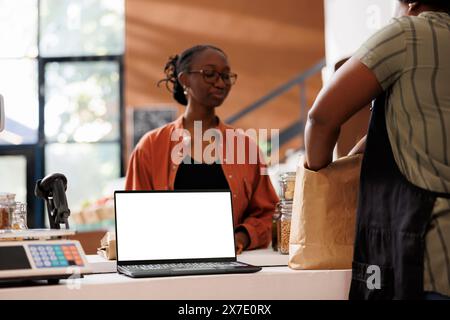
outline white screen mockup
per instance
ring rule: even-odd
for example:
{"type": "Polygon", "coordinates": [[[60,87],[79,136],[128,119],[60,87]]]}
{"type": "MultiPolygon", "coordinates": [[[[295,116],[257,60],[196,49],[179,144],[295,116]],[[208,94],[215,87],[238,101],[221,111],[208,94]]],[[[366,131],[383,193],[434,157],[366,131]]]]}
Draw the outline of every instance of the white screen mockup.
{"type": "Polygon", "coordinates": [[[115,193],[115,201],[118,261],[190,259],[235,257],[234,236],[230,192],[188,192],[176,191],[174,192],[143,192],[115,193]]]}

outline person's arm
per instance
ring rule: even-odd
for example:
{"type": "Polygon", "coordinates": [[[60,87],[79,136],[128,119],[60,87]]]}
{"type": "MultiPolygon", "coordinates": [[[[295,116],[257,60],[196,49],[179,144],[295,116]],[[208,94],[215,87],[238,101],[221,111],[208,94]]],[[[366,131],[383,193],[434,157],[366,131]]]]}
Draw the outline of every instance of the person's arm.
{"type": "Polygon", "coordinates": [[[318,170],[328,165],[332,160],[332,152],[338,138],[341,125],[347,121],[354,114],[367,105],[382,92],[382,88],[373,72],[356,58],[352,57],[337,71],[327,86],[322,89],[308,114],[308,118],[305,130],[306,167],[312,170],[318,170]]]}
{"type": "Polygon", "coordinates": [[[308,115],[308,119],[305,130],[306,166],[313,170],[318,170],[328,165],[332,160],[332,152],[337,140],[341,125],[362,108],[366,106],[383,91],[392,85],[402,74],[405,67],[407,50],[409,41],[403,28],[403,24],[409,25],[408,21],[400,19],[395,19],[392,23],[384,27],[370,37],[344,65],[338,69],[327,86],[322,89],[308,115]]]}

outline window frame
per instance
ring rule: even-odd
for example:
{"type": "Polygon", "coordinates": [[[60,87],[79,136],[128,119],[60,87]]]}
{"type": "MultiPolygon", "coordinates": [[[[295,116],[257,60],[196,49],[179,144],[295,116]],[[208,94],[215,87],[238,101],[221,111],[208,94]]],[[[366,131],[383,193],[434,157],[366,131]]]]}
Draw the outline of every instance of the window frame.
{"type": "MultiPolygon", "coordinates": [[[[45,98],[46,94],[45,71],[46,65],[50,63],[79,62],[115,62],[118,64],[119,82],[119,140],[112,140],[93,142],[89,144],[118,143],[120,152],[119,156],[120,172],[120,176],[124,175],[124,140],[124,123],[123,121],[125,112],[124,107],[124,55],[81,56],[59,57],[42,57],[38,53],[38,88],[39,92],[38,96],[39,102],[39,115],[38,138],[38,152],[41,157],[39,163],[40,167],[38,168],[41,177],[50,173],[45,172],[45,146],[58,142],[47,142],[45,135],[45,98]]],[[[43,227],[45,223],[45,214],[41,211],[42,216],[38,221],[40,222],[40,226],[43,227]]],[[[77,144],[77,142],[70,141],[66,144],[77,144]]]]}

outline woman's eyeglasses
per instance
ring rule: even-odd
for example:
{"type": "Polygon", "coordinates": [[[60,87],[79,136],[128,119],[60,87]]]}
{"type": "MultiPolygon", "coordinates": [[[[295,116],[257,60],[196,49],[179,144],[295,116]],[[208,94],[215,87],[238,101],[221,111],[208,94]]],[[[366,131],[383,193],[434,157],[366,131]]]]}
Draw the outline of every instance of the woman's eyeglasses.
{"type": "Polygon", "coordinates": [[[205,82],[210,84],[214,84],[218,81],[220,77],[226,85],[234,85],[236,82],[237,78],[237,74],[229,72],[219,72],[215,70],[205,70],[202,69],[198,70],[192,70],[188,72],[191,73],[201,73],[205,82]]]}

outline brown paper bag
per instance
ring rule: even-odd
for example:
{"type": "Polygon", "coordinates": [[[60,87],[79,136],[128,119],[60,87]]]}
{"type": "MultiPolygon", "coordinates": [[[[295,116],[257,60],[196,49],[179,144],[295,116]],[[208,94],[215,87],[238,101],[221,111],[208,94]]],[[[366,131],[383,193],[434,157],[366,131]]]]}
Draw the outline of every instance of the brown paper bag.
{"type": "Polygon", "coordinates": [[[327,167],[316,172],[304,168],[304,160],[301,158],[297,171],[291,226],[289,248],[289,267],[293,269],[350,269],[352,264],[357,202],[362,155],[353,156],[340,158],[327,167]]]}

